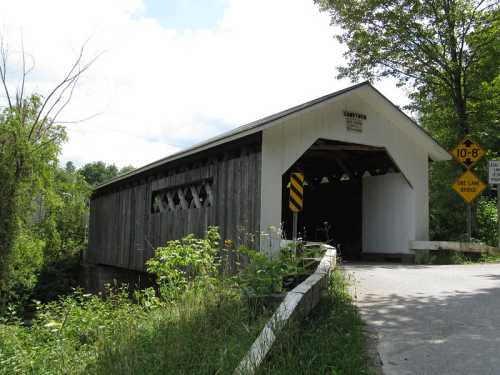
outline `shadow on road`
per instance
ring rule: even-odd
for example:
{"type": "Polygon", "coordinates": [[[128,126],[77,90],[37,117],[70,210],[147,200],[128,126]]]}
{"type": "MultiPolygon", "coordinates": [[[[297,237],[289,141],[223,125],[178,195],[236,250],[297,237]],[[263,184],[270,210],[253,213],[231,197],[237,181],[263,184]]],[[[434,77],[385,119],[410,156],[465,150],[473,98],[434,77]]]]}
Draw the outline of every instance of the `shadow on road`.
{"type": "Polygon", "coordinates": [[[422,266],[390,264],[356,264],[344,266],[348,273],[354,272],[356,285],[352,288],[353,293],[365,321],[377,331],[380,339],[379,346],[386,374],[500,374],[500,282],[500,266],[498,275],[485,268],[482,272],[470,272],[464,276],[464,286],[461,282],[461,266],[422,266]],[[384,284],[377,291],[377,283],[384,284]]]}

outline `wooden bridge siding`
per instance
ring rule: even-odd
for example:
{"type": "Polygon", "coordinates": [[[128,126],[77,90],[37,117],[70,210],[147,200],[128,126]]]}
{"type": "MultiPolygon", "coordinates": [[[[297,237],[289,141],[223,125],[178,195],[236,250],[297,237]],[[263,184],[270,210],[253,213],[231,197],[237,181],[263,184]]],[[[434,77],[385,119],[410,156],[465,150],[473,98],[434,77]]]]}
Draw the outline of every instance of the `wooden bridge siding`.
{"type": "Polygon", "coordinates": [[[240,243],[239,238],[243,232],[253,233],[258,240],[260,205],[260,164],[261,160],[260,145],[255,145],[223,154],[202,165],[197,165],[189,169],[170,171],[166,169],[163,177],[152,179],[143,178],[117,191],[94,197],[91,201],[90,229],[88,258],[91,262],[144,271],[144,262],[153,255],[153,249],[164,244],[171,239],[178,239],[190,233],[201,236],[209,225],[219,225],[223,239],[233,240],[237,245],[257,246],[258,244],[240,243]],[[151,205],[152,191],[196,182],[206,178],[213,178],[212,191],[215,198],[212,207],[194,208],[172,212],[151,213],[151,205]]]}

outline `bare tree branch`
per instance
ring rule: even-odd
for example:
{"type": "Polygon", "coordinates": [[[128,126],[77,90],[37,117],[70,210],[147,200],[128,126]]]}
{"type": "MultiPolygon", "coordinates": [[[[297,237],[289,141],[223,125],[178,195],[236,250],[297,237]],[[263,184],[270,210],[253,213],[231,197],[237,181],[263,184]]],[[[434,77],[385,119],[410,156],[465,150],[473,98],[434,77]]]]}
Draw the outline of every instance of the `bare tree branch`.
{"type": "Polygon", "coordinates": [[[8,104],[10,110],[14,109],[13,108],[9,91],[7,85],[7,80],[6,76],[7,68],[7,61],[8,53],[3,36],[0,36],[0,60],[1,58],[0,67],[0,76],[8,104]]]}
{"type": "Polygon", "coordinates": [[[97,117],[104,114],[106,112],[102,111],[89,116],[78,120],[64,121],[54,121],[53,124],[56,125],[72,124],[81,123],[97,117]]]}
{"type": "Polygon", "coordinates": [[[78,57],[61,82],[55,86],[45,99],[29,133],[29,138],[31,138],[37,127],[43,126],[47,121],[53,111],[56,110],[56,115],[51,119],[50,123],[53,123],[64,107],[66,107],[70,100],[64,100],[64,97],[67,91],[70,90],[70,99],[72,95],[76,84],[81,75],[89,69],[93,64],[104,52],[99,53],[86,63],[83,66],[81,65],[86,45],[86,42],[81,48],[78,57]],[[61,108],[57,108],[61,102],[63,103],[61,108]]]}

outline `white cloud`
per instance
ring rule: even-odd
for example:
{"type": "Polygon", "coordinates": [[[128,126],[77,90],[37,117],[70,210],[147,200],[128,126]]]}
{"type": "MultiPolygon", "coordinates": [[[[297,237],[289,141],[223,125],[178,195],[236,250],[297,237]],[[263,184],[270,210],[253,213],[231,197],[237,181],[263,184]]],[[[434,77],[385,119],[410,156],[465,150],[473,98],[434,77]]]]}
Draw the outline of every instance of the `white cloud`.
{"type": "MultiPolygon", "coordinates": [[[[215,28],[200,30],[175,30],[164,27],[156,19],[143,17],[145,5],[139,0],[29,1],[21,1],[0,3],[0,20],[12,47],[18,47],[21,29],[26,50],[34,56],[36,66],[30,88],[43,93],[62,77],[74,59],[82,43],[89,38],[87,56],[91,57],[100,51],[105,51],[80,83],[71,105],[63,114],[63,120],[76,120],[97,113],[102,114],[82,123],[67,125],[70,138],[64,149],[63,159],[84,162],[102,160],[120,165],[132,164],[138,166],[163,157],[177,150],[234,127],[347,86],[349,82],[335,80],[335,66],[342,62],[342,49],[332,37],[333,31],[327,14],[320,14],[312,0],[229,0],[227,9],[215,28]]],[[[389,80],[376,87],[398,104],[405,104],[404,98],[389,80]]]]}

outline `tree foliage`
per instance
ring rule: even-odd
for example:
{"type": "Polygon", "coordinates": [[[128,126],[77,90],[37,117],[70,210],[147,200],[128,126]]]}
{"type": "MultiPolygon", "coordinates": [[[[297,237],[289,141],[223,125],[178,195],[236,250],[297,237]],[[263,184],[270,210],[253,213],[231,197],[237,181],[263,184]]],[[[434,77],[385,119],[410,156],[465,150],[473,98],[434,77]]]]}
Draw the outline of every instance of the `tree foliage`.
{"type": "MultiPolygon", "coordinates": [[[[471,77],[470,86],[471,95],[467,103],[468,111],[467,115],[473,137],[487,152],[486,156],[474,167],[474,171],[483,181],[487,181],[487,161],[500,156],[500,64],[500,37],[497,37],[484,51],[471,77]]],[[[430,219],[431,237],[435,239],[464,239],[465,218],[464,213],[465,206],[460,197],[451,191],[450,187],[458,176],[463,173],[463,168],[454,161],[447,163],[432,163],[430,169],[430,219]]],[[[413,103],[412,108],[419,113],[420,122],[446,149],[451,150],[462,136],[462,130],[456,126],[457,118],[453,101],[446,89],[442,88],[432,90],[423,87],[412,95],[413,103]]],[[[494,246],[497,244],[493,239],[496,234],[496,230],[492,223],[487,220],[492,219],[490,206],[495,202],[496,194],[489,186],[479,199],[473,203],[472,207],[475,213],[473,224],[473,237],[494,246]]],[[[487,33],[494,33],[498,36],[498,24],[496,30],[488,28],[487,33]]],[[[477,35],[483,34],[483,30],[476,30],[477,35]]]]}
{"type": "Polygon", "coordinates": [[[342,31],[337,35],[339,41],[346,44],[348,48],[345,56],[349,63],[339,69],[340,77],[349,77],[355,80],[364,77],[371,80],[377,77],[391,76],[399,79],[400,84],[412,83],[421,91],[428,93],[443,90],[452,101],[458,127],[463,134],[469,132],[471,125],[468,121],[468,102],[473,94],[475,76],[482,66],[484,56],[491,45],[498,42],[499,35],[498,2],[489,0],[433,0],[429,1],[411,0],[315,0],[322,9],[330,12],[333,24],[340,26],[342,31]]]}
{"type": "MultiPolygon", "coordinates": [[[[25,85],[32,68],[27,66],[23,48],[21,56],[21,67],[11,66],[9,61],[8,46],[0,35],[0,88],[2,95],[0,118],[0,199],[0,307],[4,301],[3,295],[9,288],[9,273],[13,269],[9,263],[15,257],[14,250],[19,248],[18,240],[22,238],[21,234],[28,230],[31,237],[34,221],[34,206],[51,207],[53,192],[47,188],[53,180],[53,174],[57,169],[58,157],[66,137],[65,129],[58,121],[58,117],[71,100],[73,92],[80,77],[90,66],[93,61],[83,63],[83,46],[75,61],[60,82],[44,96],[34,93],[27,93],[25,85]],[[9,74],[9,68],[13,71],[20,71],[18,82],[9,74]]],[[[57,226],[55,217],[49,210],[47,215],[42,216],[46,233],[56,233],[48,228],[57,226]]],[[[48,237],[43,239],[46,245],[58,239],[48,237]]]]}
{"type": "Polygon", "coordinates": [[[105,182],[121,174],[127,173],[135,169],[133,166],[126,166],[120,169],[119,169],[113,164],[106,165],[103,161],[94,162],[85,164],[80,170],[80,172],[88,183],[93,186],[96,186],[105,182]]]}
{"type": "Polygon", "coordinates": [[[15,243],[23,217],[22,213],[30,208],[30,202],[24,198],[32,197],[34,192],[44,185],[47,180],[49,169],[57,163],[57,158],[62,143],[66,136],[63,128],[48,122],[36,123],[42,103],[40,96],[34,95],[23,101],[20,106],[6,108],[0,116],[0,178],[2,182],[0,190],[0,284],[6,281],[7,262],[15,243]]]}

